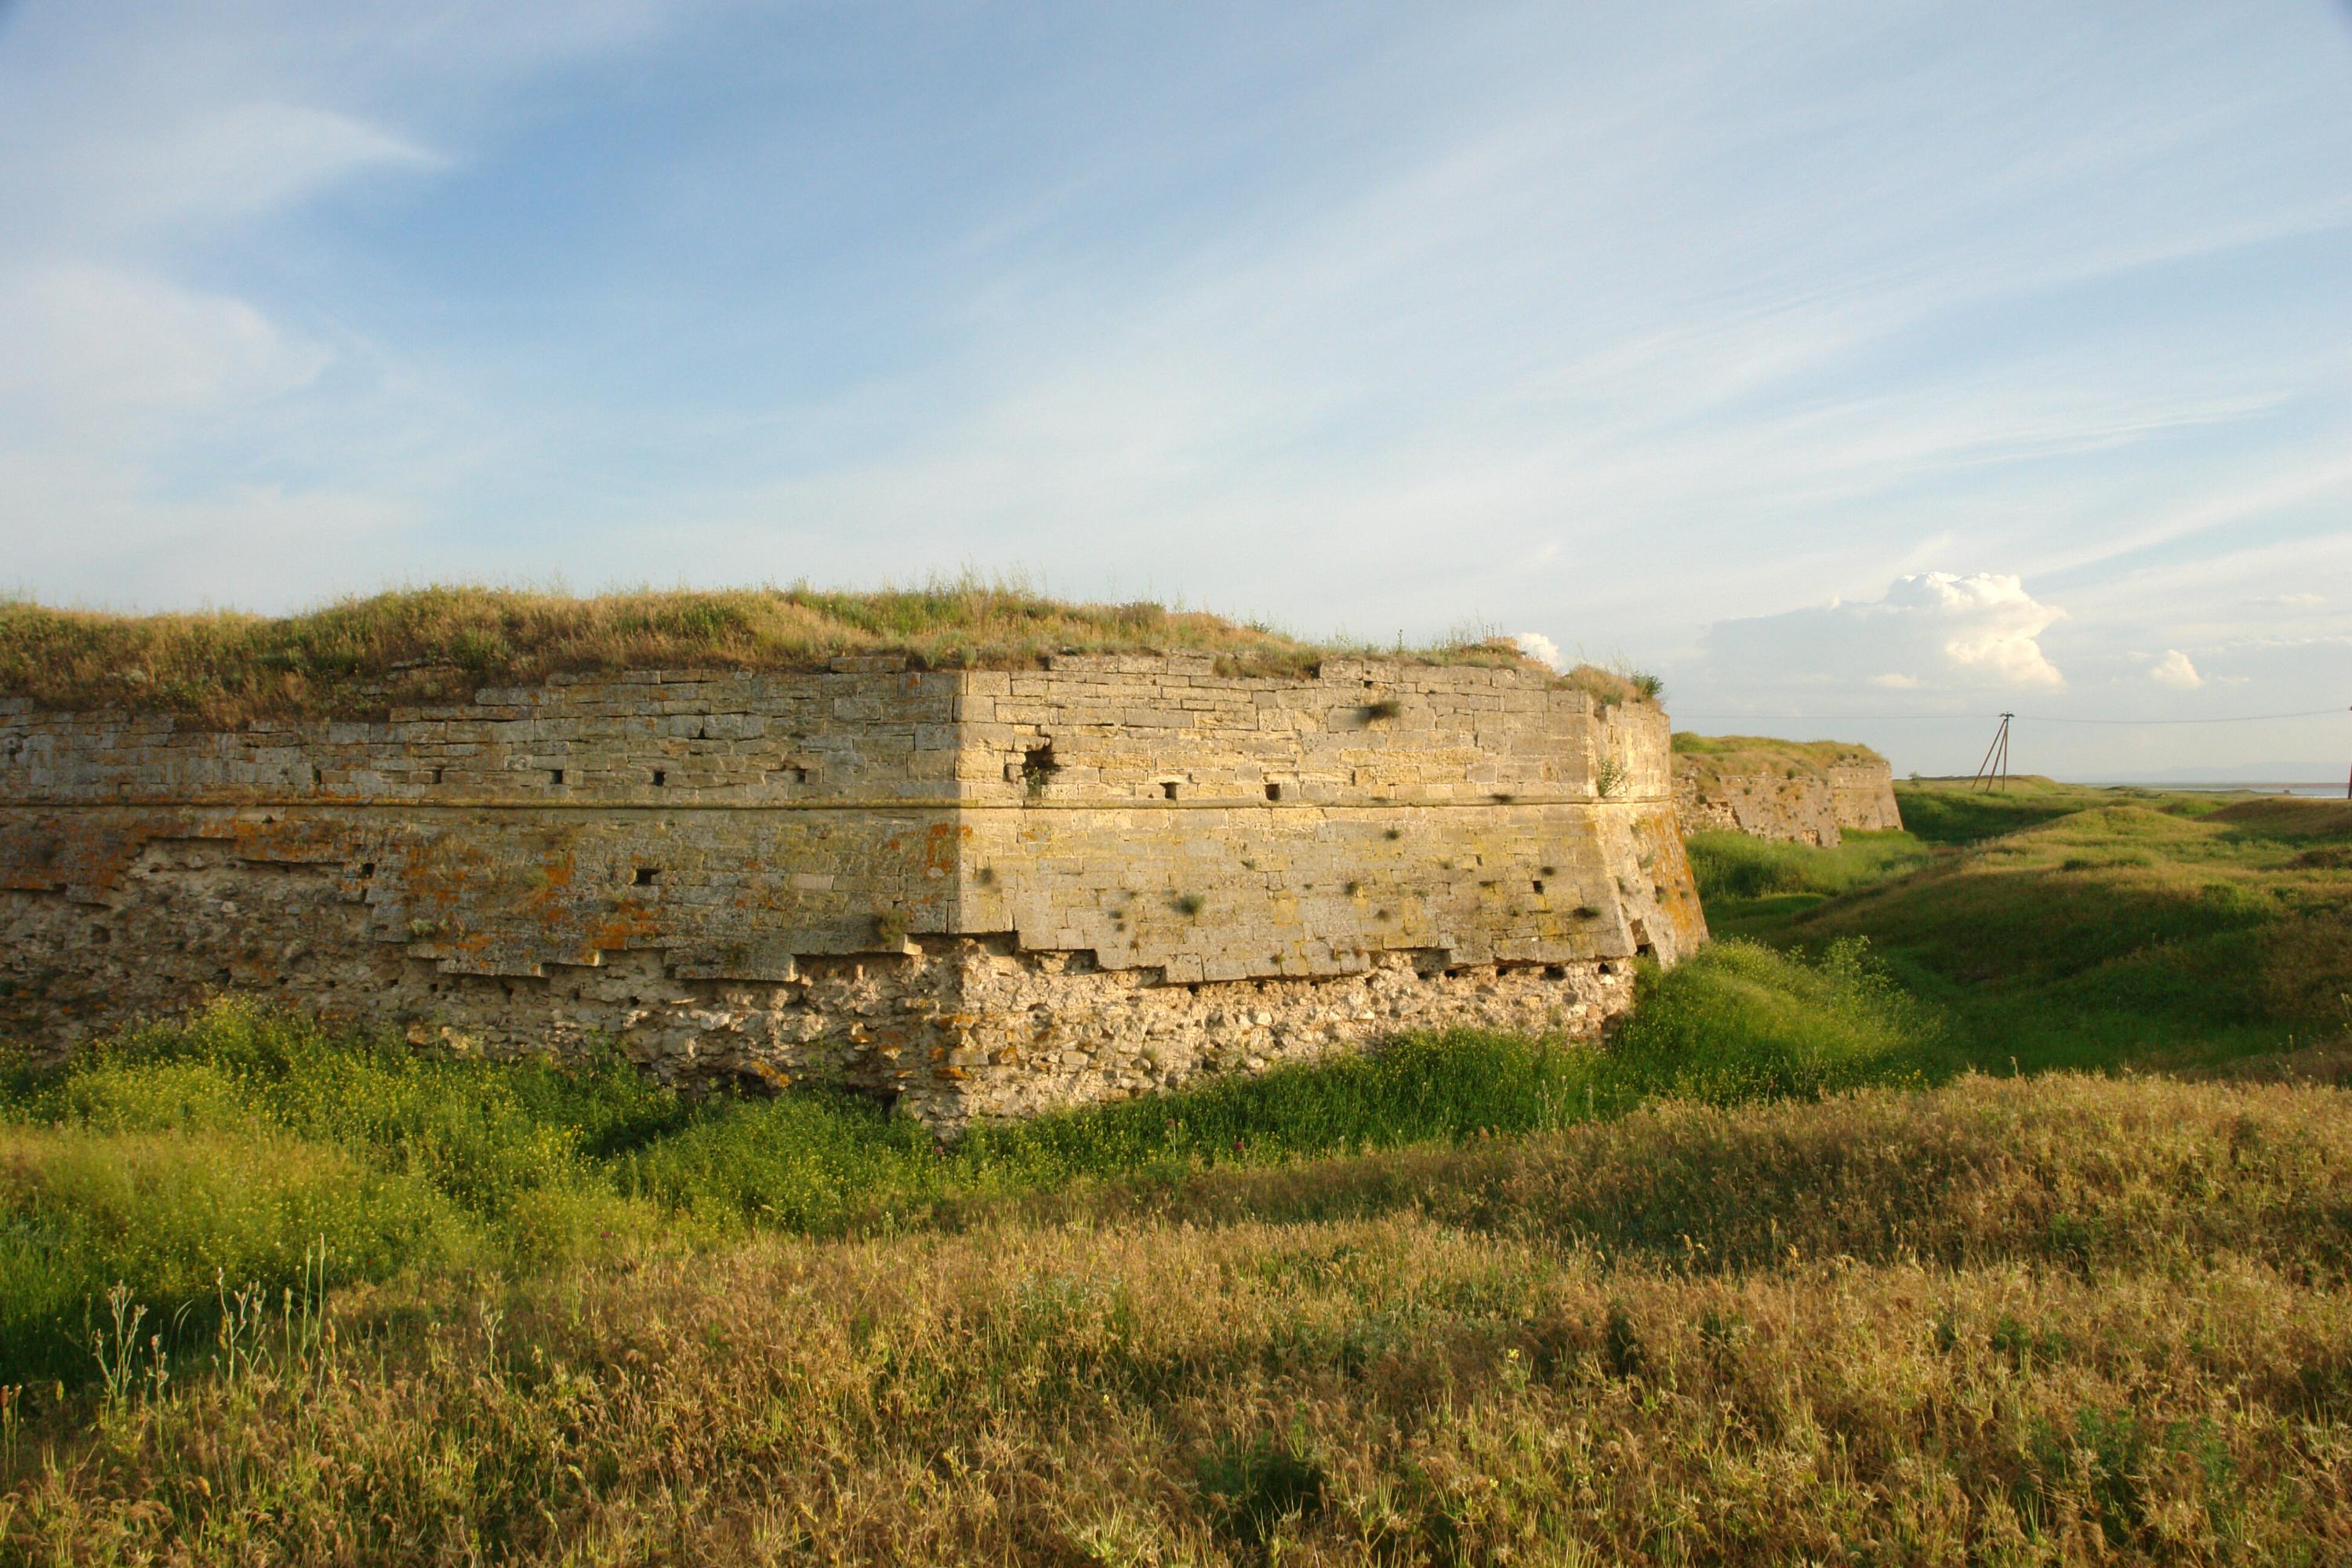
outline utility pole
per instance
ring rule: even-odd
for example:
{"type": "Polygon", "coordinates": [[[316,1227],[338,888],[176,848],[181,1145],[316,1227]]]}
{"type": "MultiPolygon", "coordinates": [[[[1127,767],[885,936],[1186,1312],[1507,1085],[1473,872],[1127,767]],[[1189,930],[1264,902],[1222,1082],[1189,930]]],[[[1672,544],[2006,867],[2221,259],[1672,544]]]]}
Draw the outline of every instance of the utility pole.
{"type": "MultiPolygon", "coordinates": [[[[2000,715],[2000,723],[1994,738],[1971,783],[1972,791],[1980,784],[1988,792],[1997,787],[2004,790],[2009,771],[2009,742],[2011,723],[2015,715],[2005,711],[2000,715]]],[[[2347,798],[2352,798],[2352,780],[2347,780],[2347,798]]]]}

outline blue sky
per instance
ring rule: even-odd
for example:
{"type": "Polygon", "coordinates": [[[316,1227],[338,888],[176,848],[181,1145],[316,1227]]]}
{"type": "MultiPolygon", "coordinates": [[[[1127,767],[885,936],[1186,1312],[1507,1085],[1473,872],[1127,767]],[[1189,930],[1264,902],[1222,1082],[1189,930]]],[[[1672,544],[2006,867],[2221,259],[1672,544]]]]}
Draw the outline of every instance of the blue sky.
{"type": "MultiPolygon", "coordinates": [[[[1927,772],[1973,764],[1993,712],[2176,720],[2352,703],[2352,20],[2342,5],[1023,5],[509,0],[494,5],[0,1],[0,587],[89,605],[293,607],[400,581],[875,584],[965,568],[1022,571],[1063,595],[1171,597],[1307,632],[1423,638],[1473,622],[1660,670],[1682,722],[1864,738],[1927,772]]],[[[2021,728],[2019,763],[2082,776],[2275,764],[2326,778],[2352,762],[2350,719],[2242,726],[2021,728]]]]}

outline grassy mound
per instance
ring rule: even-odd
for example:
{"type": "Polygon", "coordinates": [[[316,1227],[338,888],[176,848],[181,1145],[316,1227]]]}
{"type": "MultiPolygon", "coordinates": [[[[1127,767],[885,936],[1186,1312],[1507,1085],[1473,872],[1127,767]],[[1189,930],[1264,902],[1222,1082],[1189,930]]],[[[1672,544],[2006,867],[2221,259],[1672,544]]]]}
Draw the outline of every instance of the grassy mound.
{"type": "Polygon", "coordinates": [[[1938,780],[1897,785],[1906,831],[1927,843],[1962,847],[2051,822],[2080,812],[2119,804],[2138,804],[2168,816],[2197,818],[2223,809],[2228,798],[2206,793],[2179,793],[2063,784],[2036,774],[2010,777],[1999,790],[1978,788],[1964,780],[1938,780]]]}
{"type": "Polygon", "coordinates": [[[1902,810],[1914,831],[1835,851],[1703,840],[1692,856],[1713,926],[1783,945],[1814,946],[1864,935],[1905,986],[1948,1015],[1946,1068],[2198,1068],[2322,1042],[2352,1030],[2352,813],[2325,803],[2275,800],[2236,802],[2053,785],[1993,795],[1943,788],[1902,788],[1902,810]],[[1919,845],[1941,834],[1958,845],[1919,845]]]}
{"type": "MultiPolygon", "coordinates": [[[[1146,602],[1104,605],[1054,601],[1018,585],[961,579],[908,590],[855,593],[794,588],[623,593],[590,597],[482,587],[434,587],[378,594],[280,618],[230,612],[136,616],[68,610],[0,599],[0,695],[26,697],[43,708],[131,707],[188,712],[222,724],[264,716],[381,714],[391,703],[457,700],[485,685],[530,684],[558,674],[656,668],[795,670],[819,668],[840,656],[901,654],[916,668],[1035,668],[1047,655],[1185,651],[1213,656],[1228,672],[1302,675],[1329,656],[1349,653],[1429,662],[1519,666],[1526,661],[1510,640],[1476,635],[1419,649],[1302,640],[1269,627],[1146,602]]],[[[1612,702],[1654,696],[1655,682],[1585,667],[1563,678],[1612,702]]]]}

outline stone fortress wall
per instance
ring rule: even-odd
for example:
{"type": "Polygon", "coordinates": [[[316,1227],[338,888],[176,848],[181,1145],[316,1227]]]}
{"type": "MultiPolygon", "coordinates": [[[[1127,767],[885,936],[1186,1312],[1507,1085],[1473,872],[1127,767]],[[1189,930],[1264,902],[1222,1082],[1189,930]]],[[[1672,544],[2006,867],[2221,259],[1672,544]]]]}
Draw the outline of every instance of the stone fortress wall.
{"type": "Polygon", "coordinates": [[[225,988],[261,993],[331,1016],[396,1022],[413,1040],[497,1053],[583,1049],[608,1041],[663,1074],[837,1083],[884,1095],[940,1127],[1170,1087],[1199,1074],[1313,1057],[1408,1028],[1473,1025],[1590,1035],[1630,1003],[1634,959],[1675,960],[1706,935],[1670,801],[1667,720],[1649,704],[1609,705],[1534,670],[1328,659],[1313,679],[1222,676],[1204,657],[1064,657],[1035,671],[912,671],[893,657],[846,658],[814,674],[652,671],[478,692],[468,704],[393,710],[383,721],[291,721],[222,731],[162,712],[54,712],[0,699],[0,1035],[54,1047],[225,988]]]}
{"type": "Polygon", "coordinates": [[[1684,831],[1732,830],[1767,838],[1832,847],[1841,844],[1843,832],[1900,829],[1902,823],[1892,786],[1891,766],[1882,758],[1857,746],[1827,763],[1798,753],[1725,765],[1709,765],[1713,759],[1677,752],[1674,758],[1673,786],[1675,809],[1684,831]]]}
{"type": "Polygon", "coordinates": [[[1903,825],[1892,784],[1891,766],[1884,759],[1872,756],[1829,769],[1829,780],[1834,816],[1840,829],[1853,831],[1900,830],[1903,825]]]}

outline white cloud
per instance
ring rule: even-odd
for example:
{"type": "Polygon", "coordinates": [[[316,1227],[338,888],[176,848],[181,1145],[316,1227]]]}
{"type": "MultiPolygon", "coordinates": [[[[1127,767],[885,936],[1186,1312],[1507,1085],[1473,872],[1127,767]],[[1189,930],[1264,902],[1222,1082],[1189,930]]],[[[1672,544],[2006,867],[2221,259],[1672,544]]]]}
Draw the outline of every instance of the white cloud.
{"type": "Polygon", "coordinates": [[[143,475],[95,458],[0,452],[0,532],[17,535],[0,569],[0,593],[26,590],[75,566],[99,589],[73,594],[70,602],[115,608],[175,604],[312,603],[349,590],[354,576],[368,586],[401,580],[419,521],[414,510],[369,494],[341,490],[247,487],[191,500],[158,499],[143,475]],[[73,518],[71,529],[40,526],[57,516],[73,518]]]}
{"type": "Polygon", "coordinates": [[[0,336],[15,352],[0,358],[0,402],[19,437],[41,423],[121,435],[109,422],[140,410],[209,410],[224,403],[270,396],[303,385],[323,368],[327,356],[321,348],[288,338],[251,304],[236,299],[202,292],[132,270],[89,264],[56,264],[0,272],[0,336]]]}
{"type": "Polygon", "coordinates": [[[2186,654],[2179,649],[2168,649],[2162,658],[2152,662],[2148,670],[2149,679],[2159,684],[2179,689],[2196,689],[2206,683],[2186,654]]]}
{"type": "Polygon", "coordinates": [[[1727,689],[1862,684],[1861,669],[1881,671],[1865,679],[1869,687],[1898,690],[2054,689],[2065,682],[2036,639],[2066,612],[2037,601],[2013,574],[1932,572],[1898,577],[1876,600],[1843,600],[1776,616],[1717,623],[1706,636],[1710,679],[1727,689]]]}
{"type": "Polygon", "coordinates": [[[1924,617],[1951,665],[1968,672],[1982,674],[1997,684],[2044,687],[2063,686],[2063,676],[2048,661],[2035,638],[2065,614],[2062,609],[2042,605],[2024,590],[2019,576],[1980,574],[1964,577],[1941,572],[1899,578],[1884,603],[1890,613],[1924,617]]]}
{"type": "Polygon", "coordinates": [[[1556,670],[1561,668],[1561,654],[1556,641],[1538,632],[1521,632],[1510,635],[1521,652],[1556,670]]]}

